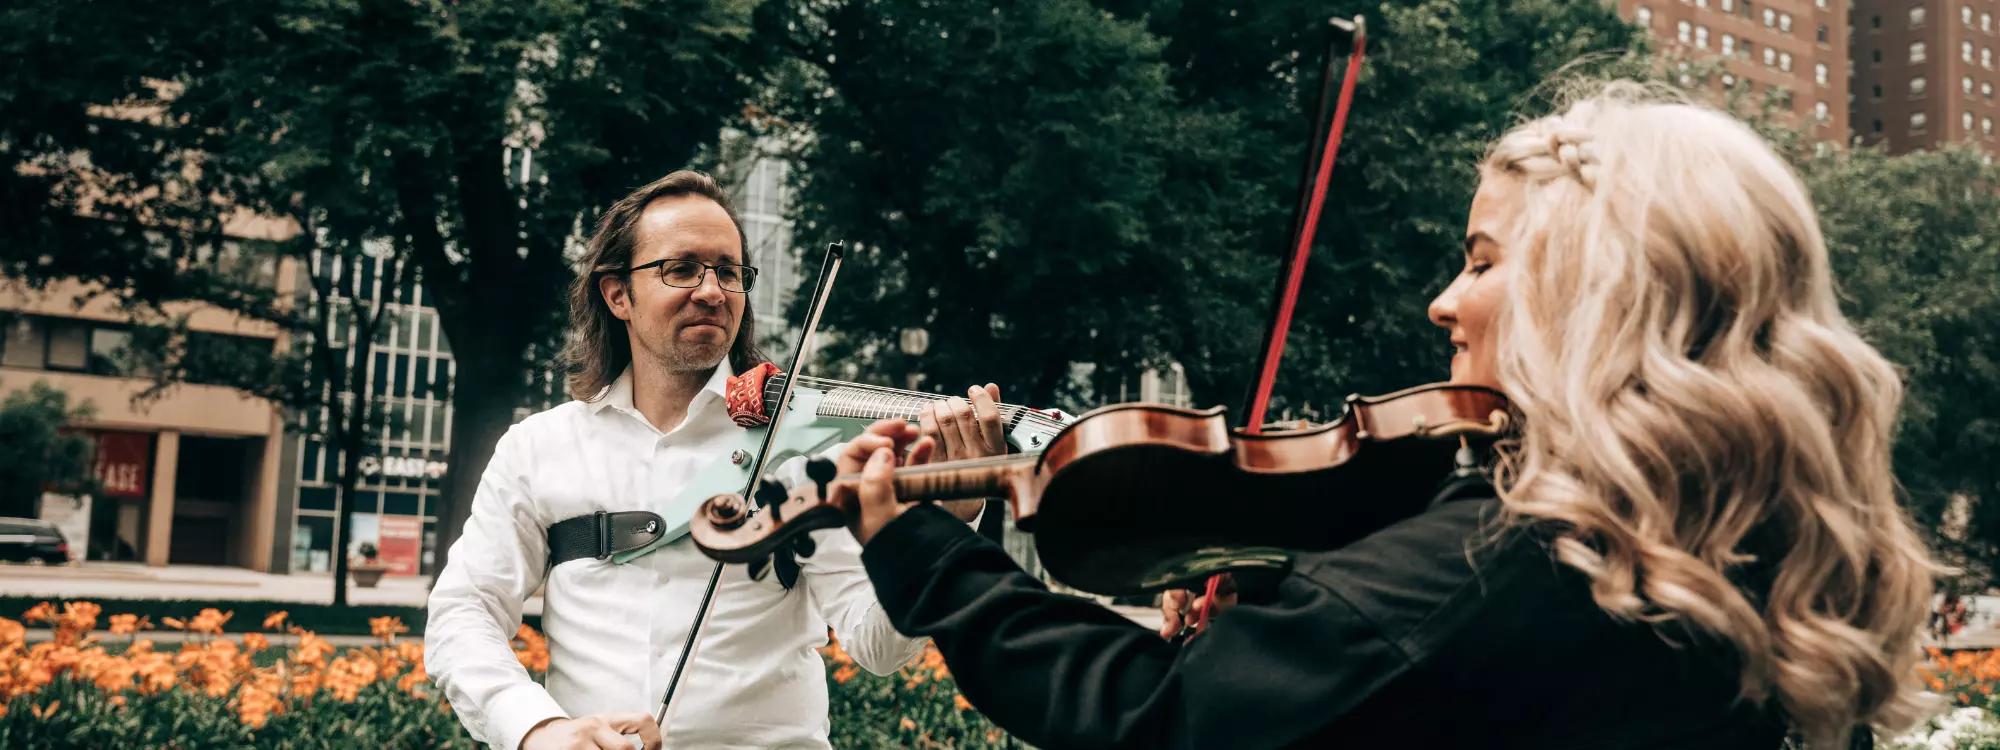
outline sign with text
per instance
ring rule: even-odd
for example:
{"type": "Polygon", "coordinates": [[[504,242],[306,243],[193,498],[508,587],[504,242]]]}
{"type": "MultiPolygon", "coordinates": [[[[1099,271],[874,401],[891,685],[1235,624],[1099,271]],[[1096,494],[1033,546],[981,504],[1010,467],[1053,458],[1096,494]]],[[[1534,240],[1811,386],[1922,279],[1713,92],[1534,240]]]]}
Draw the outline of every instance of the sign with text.
{"type": "Polygon", "coordinates": [[[439,479],[447,472],[448,464],[442,461],[410,456],[392,456],[378,457],[368,456],[360,459],[357,466],[364,476],[373,476],[439,479]]]}
{"type": "Polygon", "coordinates": [[[147,497],[150,462],[151,434],[147,433],[98,431],[96,436],[96,449],[94,473],[101,485],[103,494],[118,497],[141,498],[147,497]]]}
{"type": "Polygon", "coordinates": [[[381,561],[391,566],[389,573],[393,575],[416,575],[419,571],[419,561],[421,549],[422,519],[416,516],[396,515],[380,515],[378,531],[379,537],[378,547],[381,561]]]}

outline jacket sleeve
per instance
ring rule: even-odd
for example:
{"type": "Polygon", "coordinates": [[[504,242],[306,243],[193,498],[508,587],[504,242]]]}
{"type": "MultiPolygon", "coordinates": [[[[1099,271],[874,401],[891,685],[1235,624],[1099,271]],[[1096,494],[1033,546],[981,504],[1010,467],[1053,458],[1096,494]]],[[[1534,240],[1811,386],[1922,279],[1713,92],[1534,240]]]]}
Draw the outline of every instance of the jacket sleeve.
{"type": "Polygon", "coordinates": [[[568,716],[541,685],[534,681],[516,657],[510,641],[521,625],[523,603],[544,581],[547,553],[544,522],[531,499],[520,460],[519,432],[511,430],[499,442],[477,488],[470,516],[430,594],[425,635],[425,668],[474,737],[502,750],[516,750],[529,730],[547,719],[568,716]]]}
{"type": "Polygon", "coordinates": [[[1237,606],[1211,624],[1209,631],[1182,648],[1093,601],[1052,593],[1026,574],[1000,549],[940,510],[919,506],[884,528],[861,555],[883,606],[899,631],[933,637],[966,698],[1000,726],[1032,745],[1048,748],[1161,748],[1276,747],[1292,744],[1320,729],[1409,665],[1404,653],[1335,592],[1309,579],[1287,577],[1269,604],[1237,606]]]}

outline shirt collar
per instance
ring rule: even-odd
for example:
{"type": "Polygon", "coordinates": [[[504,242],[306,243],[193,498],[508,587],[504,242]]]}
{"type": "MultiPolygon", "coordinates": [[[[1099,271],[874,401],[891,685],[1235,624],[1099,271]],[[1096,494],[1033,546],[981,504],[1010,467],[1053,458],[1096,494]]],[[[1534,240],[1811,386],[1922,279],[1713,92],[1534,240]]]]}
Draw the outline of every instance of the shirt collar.
{"type": "MultiPolygon", "coordinates": [[[[586,404],[593,415],[608,407],[615,407],[624,412],[637,414],[633,398],[633,369],[628,365],[612,383],[599,393],[596,399],[586,404]]],[[[707,398],[722,399],[726,397],[727,383],[733,372],[726,356],[714,369],[703,388],[689,405],[690,411],[707,398]]]]}

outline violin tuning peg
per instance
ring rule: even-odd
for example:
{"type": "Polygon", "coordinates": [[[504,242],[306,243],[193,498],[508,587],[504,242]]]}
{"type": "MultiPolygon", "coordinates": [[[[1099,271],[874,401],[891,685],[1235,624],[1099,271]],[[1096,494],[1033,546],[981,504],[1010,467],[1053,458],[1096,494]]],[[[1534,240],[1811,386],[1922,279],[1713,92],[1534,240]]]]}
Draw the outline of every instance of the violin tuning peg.
{"type": "Polygon", "coordinates": [[[754,581],[761,581],[769,569],[771,558],[767,557],[762,557],[747,563],[748,577],[754,581]]]}
{"type": "Polygon", "coordinates": [[[806,463],[805,474],[816,486],[819,498],[824,499],[829,495],[828,484],[837,476],[838,471],[833,461],[823,458],[813,458],[806,463]]]}
{"type": "Polygon", "coordinates": [[[783,502],[789,496],[786,489],[781,483],[766,479],[759,481],[758,485],[754,492],[754,496],[759,506],[764,507],[773,507],[783,502]]]}

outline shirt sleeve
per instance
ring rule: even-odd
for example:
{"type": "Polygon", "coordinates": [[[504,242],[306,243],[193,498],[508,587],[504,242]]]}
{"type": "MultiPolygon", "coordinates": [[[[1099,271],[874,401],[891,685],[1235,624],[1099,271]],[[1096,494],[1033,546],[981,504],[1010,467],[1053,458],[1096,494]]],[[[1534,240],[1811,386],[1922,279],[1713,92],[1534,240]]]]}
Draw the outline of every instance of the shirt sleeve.
{"type": "Polygon", "coordinates": [[[843,649],[861,667],[874,674],[882,675],[894,672],[922,652],[926,638],[906,636],[898,632],[878,601],[861,561],[861,548],[847,529],[830,529],[811,533],[817,550],[812,556],[800,558],[802,581],[820,615],[832,629],[843,649]]]}
{"type": "Polygon", "coordinates": [[[934,638],[961,690],[977,709],[1029,744],[1049,747],[1188,748],[1285,746],[1312,735],[1409,667],[1408,655],[1345,597],[1310,577],[1288,576],[1269,603],[1239,605],[1215,620],[1208,631],[1183,648],[1089,600],[1051,593],[1017,567],[1003,551],[940,510],[916,507],[883,529],[861,555],[885,610],[900,631],[934,638]]]}
{"type": "Polygon", "coordinates": [[[543,687],[534,681],[516,657],[510,641],[521,625],[523,603],[544,582],[547,554],[545,525],[533,503],[518,459],[520,434],[512,429],[499,442],[477,488],[470,516],[430,594],[425,632],[425,667],[473,737],[503,750],[516,750],[529,730],[547,719],[568,717],[543,687]]]}

